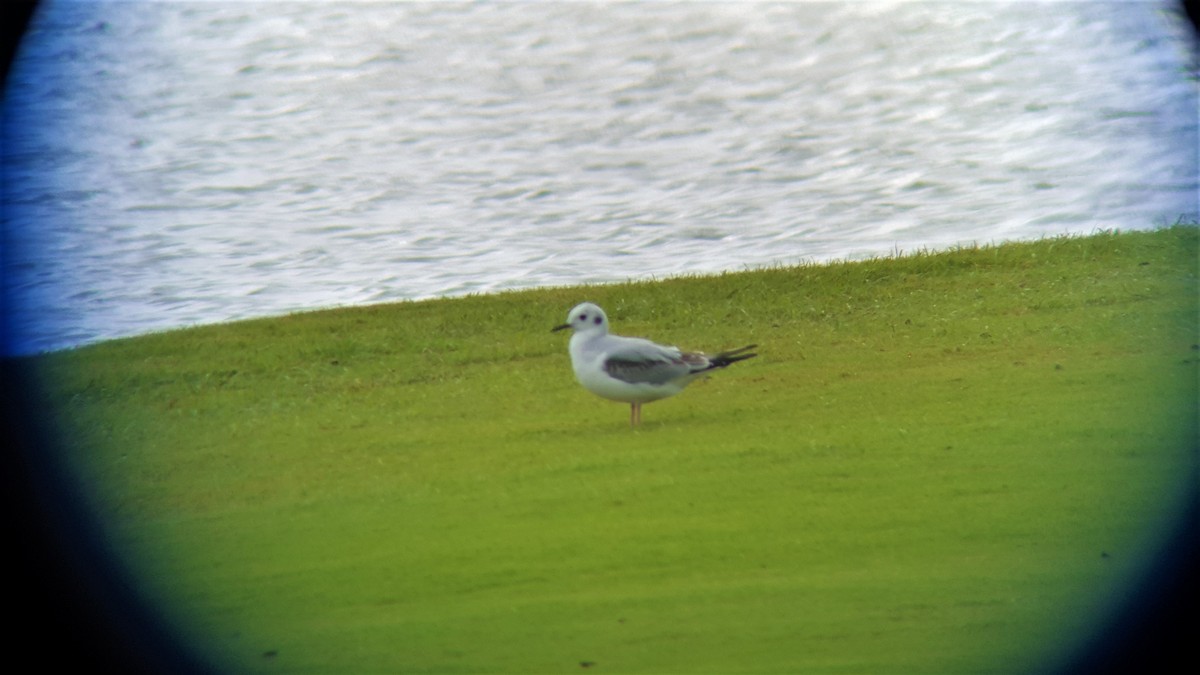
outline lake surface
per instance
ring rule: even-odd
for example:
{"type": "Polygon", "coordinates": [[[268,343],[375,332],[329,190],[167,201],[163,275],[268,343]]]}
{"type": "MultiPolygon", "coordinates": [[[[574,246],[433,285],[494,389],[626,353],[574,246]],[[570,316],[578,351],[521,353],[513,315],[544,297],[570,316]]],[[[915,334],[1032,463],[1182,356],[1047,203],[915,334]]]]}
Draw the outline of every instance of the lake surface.
{"type": "Polygon", "coordinates": [[[1187,26],[1168,3],[809,3],[753,4],[178,2],[53,2],[41,6],[9,81],[4,120],[4,289],[11,353],[30,353],[162,329],[317,308],[860,257],[1109,229],[1145,229],[1198,218],[1197,77],[1187,26]]]}

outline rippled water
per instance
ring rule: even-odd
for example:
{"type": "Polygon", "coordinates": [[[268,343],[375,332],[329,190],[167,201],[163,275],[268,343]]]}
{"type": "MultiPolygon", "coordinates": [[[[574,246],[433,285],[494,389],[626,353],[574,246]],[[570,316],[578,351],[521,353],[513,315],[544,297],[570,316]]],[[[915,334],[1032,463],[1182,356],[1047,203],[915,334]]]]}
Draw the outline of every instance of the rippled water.
{"type": "Polygon", "coordinates": [[[278,2],[57,3],[42,6],[8,85],[4,126],[6,314],[16,337],[9,350],[24,353],[173,327],[320,307],[731,269],[1118,228],[1141,229],[1197,217],[1197,87],[1184,24],[1162,3],[449,4],[278,2]]]}

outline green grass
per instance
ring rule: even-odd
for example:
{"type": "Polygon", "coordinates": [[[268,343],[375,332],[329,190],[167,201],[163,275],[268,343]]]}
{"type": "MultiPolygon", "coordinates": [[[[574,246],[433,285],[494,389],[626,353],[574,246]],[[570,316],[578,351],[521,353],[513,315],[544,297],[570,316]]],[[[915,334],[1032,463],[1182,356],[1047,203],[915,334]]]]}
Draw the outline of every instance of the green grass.
{"type": "Polygon", "coordinates": [[[1106,619],[1146,570],[1197,477],[1197,228],[1177,227],[1144,233],[1109,233],[883,259],[583,288],[566,288],[307,313],[123,339],[36,358],[66,442],[68,463],[112,548],[139,579],[139,589],[211,663],[231,672],[374,673],[579,672],[584,661],[596,672],[911,673],[1028,672],[1052,668],[1106,619]],[[644,410],[644,426],[630,430],[627,406],[594,398],[573,381],[563,333],[549,333],[583,299],[603,305],[616,331],[709,351],[757,341],[759,354],[644,410]]]}

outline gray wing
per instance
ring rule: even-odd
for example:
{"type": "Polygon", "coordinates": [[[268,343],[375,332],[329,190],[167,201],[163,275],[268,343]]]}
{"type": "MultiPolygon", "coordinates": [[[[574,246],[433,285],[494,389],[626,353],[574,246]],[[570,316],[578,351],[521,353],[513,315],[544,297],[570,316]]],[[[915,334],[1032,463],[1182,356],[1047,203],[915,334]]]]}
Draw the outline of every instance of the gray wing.
{"type": "Polygon", "coordinates": [[[689,374],[694,369],[684,359],[678,349],[658,345],[645,340],[627,339],[619,349],[611,350],[603,365],[606,372],[613,378],[630,383],[644,383],[661,385],[689,374]]]}

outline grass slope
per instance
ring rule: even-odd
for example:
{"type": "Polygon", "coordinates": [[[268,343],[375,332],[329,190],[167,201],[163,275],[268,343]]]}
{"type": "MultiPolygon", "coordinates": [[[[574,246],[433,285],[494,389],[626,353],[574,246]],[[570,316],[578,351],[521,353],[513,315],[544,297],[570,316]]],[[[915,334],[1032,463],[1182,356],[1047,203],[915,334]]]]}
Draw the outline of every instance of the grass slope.
{"type": "Polygon", "coordinates": [[[143,336],[37,357],[66,442],[68,461],[112,548],[138,577],[140,590],[216,667],[236,672],[579,672],[737,672],[906,673],[1028,672],[1053,667],[1110,614],[1145,570],[1197,475],[1197,228],[1177,227],[1146,233],[1109,233],[859,262],[323,311],[143,336]],[[605,306],[616,331],[709,351],[757,341],[760,354],[645,410],[643,427],[630,430],[627,406],[596,399],[573,382],[563,334],[547,332],[585,298],[605,306]]]}

